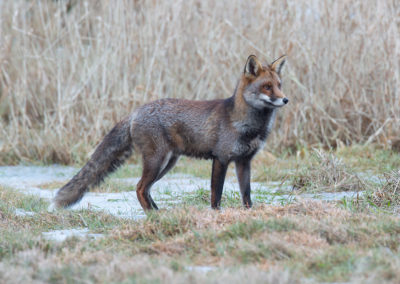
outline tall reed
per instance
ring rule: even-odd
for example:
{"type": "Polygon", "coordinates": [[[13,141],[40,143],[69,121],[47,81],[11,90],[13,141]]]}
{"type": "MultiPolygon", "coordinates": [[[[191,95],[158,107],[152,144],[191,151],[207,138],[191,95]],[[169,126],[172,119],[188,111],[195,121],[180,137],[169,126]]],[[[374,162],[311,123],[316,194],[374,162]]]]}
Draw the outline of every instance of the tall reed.
{"type": "Polygon", "coordinates": [[[400,134],[400,2],[393,0],[337,1],[321,0],[261,0],[247,1],[233,0],[215,1],[207,0],[141,1],[120,0],[84,1],[36,1],[16,0],[0,2],[0,163],[15,163],[24,160],[65,163],[82,162],[93,147],[113,125],[139,105],[158,98],[171,97],[206,100],[231,96],[248,54],[255,54],[267,62],[283,54],[289,54],[289,60],[283,74],[283,90],[290,99],[290,104],[280,111],[275,130],[267,145],[268,149],[277,150],[300,145],[317,145],[332,146],[355,143],[379,143],[388,145],[400,134]]]}

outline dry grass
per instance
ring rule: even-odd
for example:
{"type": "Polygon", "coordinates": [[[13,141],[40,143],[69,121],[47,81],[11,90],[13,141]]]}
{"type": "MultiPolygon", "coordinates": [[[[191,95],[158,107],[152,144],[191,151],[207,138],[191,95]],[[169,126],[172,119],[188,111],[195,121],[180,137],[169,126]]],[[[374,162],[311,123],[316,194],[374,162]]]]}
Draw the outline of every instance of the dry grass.
{"type": "Polygon", "coordinates": [[[314,149],[314,153],[311,157],[311,164],[305,168],[301,169],[301,172],[294,176],[293,181],[293,189],[304,189],[314,191],[360,191],[368,189],[367,182],[360,179],[356,173],[346,166],[342,160],[332,153],[328,153],[321,150],[314,149]]]}
{"type": "Polygon", "coordinates": [[[400,97],[398,87],[400,83],[400,45],[399,22],[400,6],[398,1],[294,1],[254,1],[250,3],[239,1],[133,1],[31,1],[0,1],[0,153],[1,163],[13,163],[23,160],[40,160],[44,162],[81,163],[92,148],[115,123],[139,105],[158,98],[175,97],[194,99],[210,99],[227,97],[231,95],[246,58],[251,52],[269,61],[284,53],[289,54],[289,62],[284,74],[284,91],[292,101],[279,115],[275,133],[269,142],[270,148],[295,147],[300,144],[320,144],[333,146],[358,142],[377,142],[390,145],[390,140],[400,134],[400,97]]]}
{"type": "Polygon", "coordinates": [[[396,170],[398,171],[393,171],[389,173],[384,174],[384,180],[381,186],[371,193],[373,194],[367,196],[368,200],[376,206],[381,207],[389,207],[393,206],[398,211],[400,207],[400,170],[396,170]]]}
{"type": "Polygon", "coordinates": [[[12,283],[29,282],[46,283],[50,282],[75,283],[150,283],[222,283],[242,283],[244,278],[250,283],[305,283],[338,282],[363,283],[386,282],[398,283],[400,276],[398,267],[400,262],[399,243],[400,224],[398,216],[368,211],[351,211],[335,204],[318,201],[305,201],[283,206],[257,206],[250,211],[239,207],[226,209],[220,212],[191,206],[153,212],[145,219],[138,221],[119,219],[104,213],[88,211],[63,211],[52,213],[46,211],[47,204],[38,198],[25,196],[0,187],[0,282],[12,283]],[[57,229],[75,228],[87,227],[93,232],[104,233],[103,237],[95,240],[73,238],[61,243],[55,243],[41,238],[41,232],[57,229]],[[13,207],[36,212],[35,216],[18,216],[13,213],[13,207]],[[211,267],[212,271],[206,273],[189,269],[200,265],[211,267]]]}
{"type": "Polygon", "coordinates": [[[263,271],[253,267],[246,267],[224,271],[210,277],[210,273],[206,274],[199,271],[184,270],[181,266],[175,267],[161,260],[155,260],[145,255],[139,255],[132,257],[128,257],[121,255],[115,255],[99,252],[80,252],[78,248],[71,251],[65,251],[61,256],[47,255],[37,250],[32,250],[17,254],[14,260],[9,263],[0,263],[0,279],[8,283],[16,283],[38,281],[34,283],[133,283],[238,283],[242,283],[242,279],[252,275],[251,279],[247,279],[247,283],[275,283],[279,284],[300,283],[296,276],[284,270],[275,268],[270,271],[263,271]],[[24,273],[21,275],[21,267],[24,267],[24,273]]]}

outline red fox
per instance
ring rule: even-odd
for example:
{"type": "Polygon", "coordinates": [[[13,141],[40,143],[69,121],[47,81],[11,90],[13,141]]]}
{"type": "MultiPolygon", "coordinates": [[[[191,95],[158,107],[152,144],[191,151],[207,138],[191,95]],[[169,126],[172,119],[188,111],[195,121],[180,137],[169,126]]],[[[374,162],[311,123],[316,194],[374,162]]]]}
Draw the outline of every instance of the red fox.
{"type": "Polygon", "coordinates": [[[199,158],[212,159],[211,194],[211,208],[219,209],[227,169],[230,162],[235,162],[237,176],[241,193],[243,205],[248,208],[252,207],[250,181],[250,163],[257,151],[262,148],[273,126],[277,109],[288,103],[288,99],[281,90],[281,70],[287,57],[283,55],[269,65],[262,65],[255,55],[248,56],[243,73],[232,96],[226,99],[199,101],[180,99],[162,99],[145,104],[121,121],[106,135],[84,167],[65,185],[57,193],[54,199],[54,207],[67,207],[79,201],[90,188],[99,184],[110,173],[123,163],[131,154],[134,149],[142,154],[143,170],[136,192],[139,201],[144,210],[158,209],[150,194],[151,186],[173,168],[180,155],[184,155],[199,158]]]}

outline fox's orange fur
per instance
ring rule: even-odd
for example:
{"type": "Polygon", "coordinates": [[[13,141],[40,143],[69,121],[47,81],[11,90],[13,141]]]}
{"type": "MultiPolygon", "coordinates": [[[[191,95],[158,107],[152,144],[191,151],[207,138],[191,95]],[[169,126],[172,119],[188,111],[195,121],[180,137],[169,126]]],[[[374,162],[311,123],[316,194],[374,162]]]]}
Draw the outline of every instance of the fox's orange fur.
{"type": "Polygon", "coordinates": [[[150,187],[172,168],[180,155],[184,155],[213,160],[211,183],[211,208],[219,208],[227,168],[230,162],[235,162],[243,203],[247,208],[252,206],[250,195],[250,163],[252,158],[263,145],[272,128],[277,109],[289,102],[281,90],[280,72],[286,57],[281,57],[269,65],[263,66],[253,54],[248,59],[233,96],[226,99],[206,101],[197,101],[178,99],[162,99],[144,105],[120,122],[107,134],[85,166],[63,187],[58,192],[54,200],[56,207],[67,207],[80,200],[88,189],[102,181],[104,177],[124,162],[134,149],[142,154],[143,166],[142,176],[137,186],[137,196],[144,210],[158,209],[150,194],[150,187]]]}

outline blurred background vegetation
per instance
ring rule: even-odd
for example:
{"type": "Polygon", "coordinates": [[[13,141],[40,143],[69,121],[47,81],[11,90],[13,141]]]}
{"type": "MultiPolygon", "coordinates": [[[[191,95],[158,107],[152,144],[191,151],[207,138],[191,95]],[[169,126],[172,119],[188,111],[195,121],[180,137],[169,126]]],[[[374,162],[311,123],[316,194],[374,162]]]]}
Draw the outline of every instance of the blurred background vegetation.
{"type": "Polygon", "coordinates": [[[290,99],[290,104],[280,111],[275,129],[267,144],[268,151],[279,151],[304,147],[335,147],[360,143],[375,143],[387,148],[394,147],[398,142],[400,125],[400,1],[359,0],[353,1],[286,0],[224,1],[199,0],[155,1],[34,1],[0,1],[0,164],[13,164],[25,161],[39,161],[45,163],[79,164],[87,159],[87,155],[114,124],[141,104],[160,98],[213,99],[231,96],[248,54],[255,54],[264,61],[269,62],[283,54],[289,54],[288,63],[283,73],[283,90],[290,99]]]}

